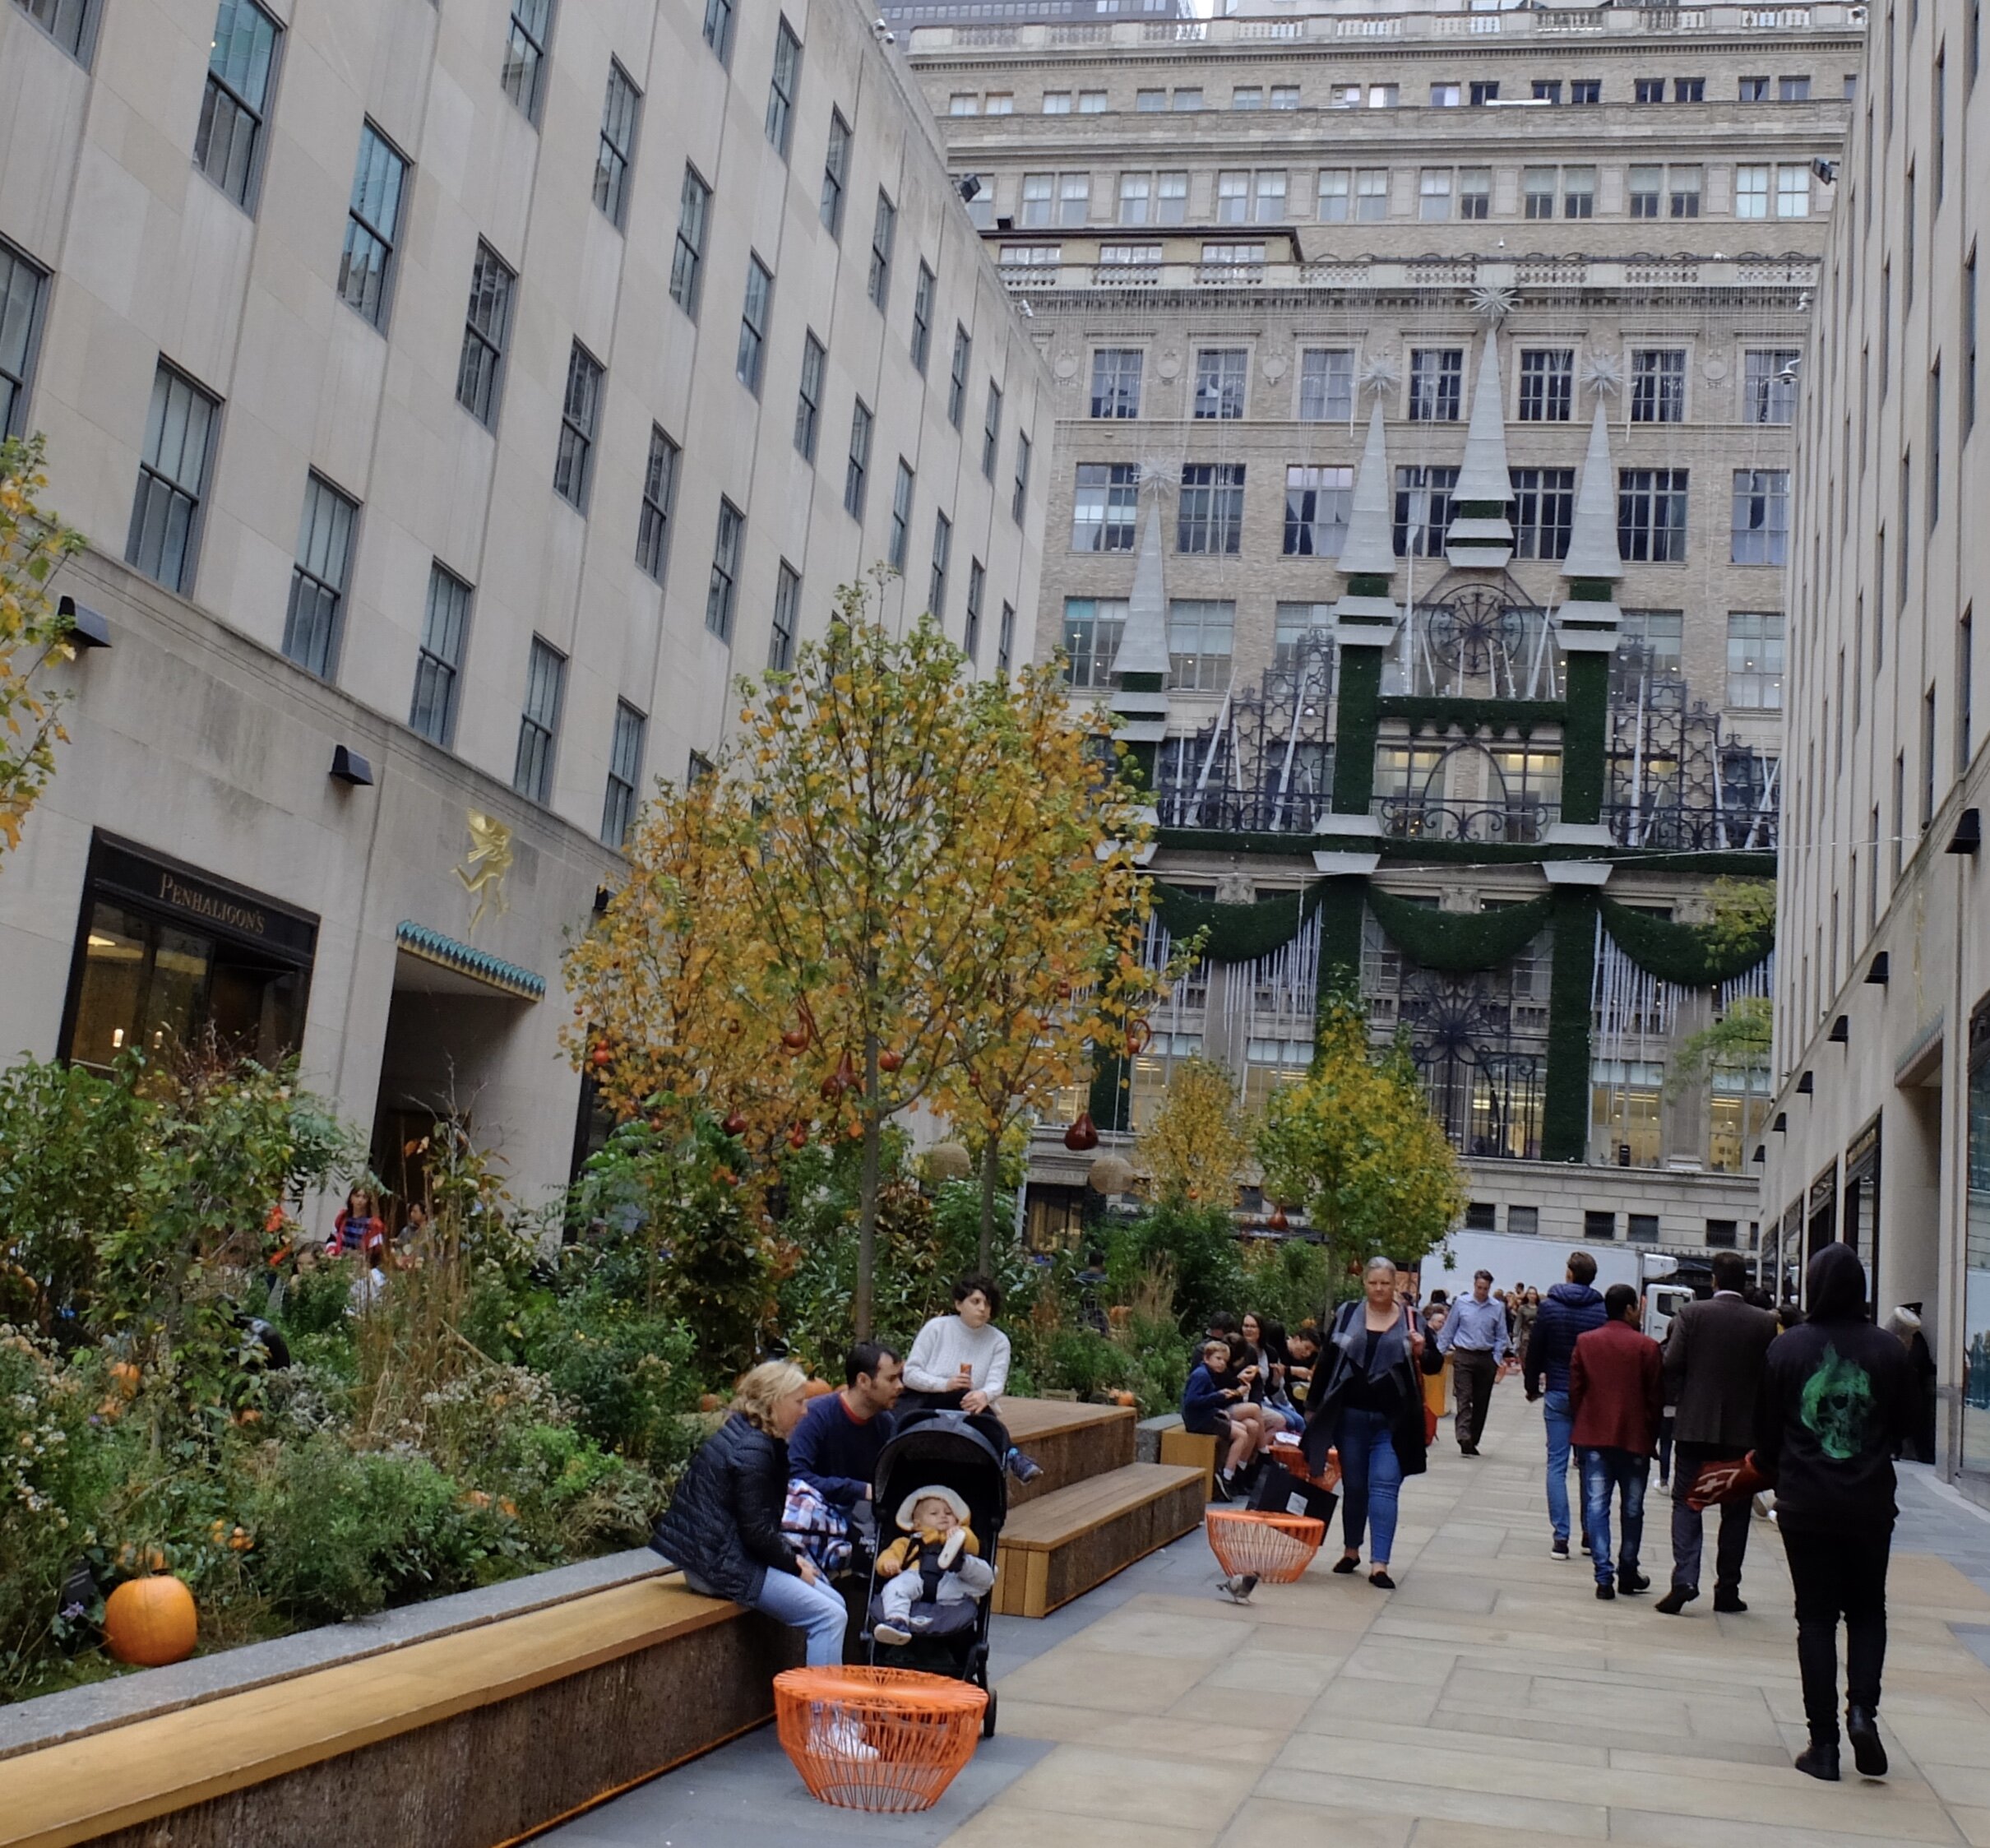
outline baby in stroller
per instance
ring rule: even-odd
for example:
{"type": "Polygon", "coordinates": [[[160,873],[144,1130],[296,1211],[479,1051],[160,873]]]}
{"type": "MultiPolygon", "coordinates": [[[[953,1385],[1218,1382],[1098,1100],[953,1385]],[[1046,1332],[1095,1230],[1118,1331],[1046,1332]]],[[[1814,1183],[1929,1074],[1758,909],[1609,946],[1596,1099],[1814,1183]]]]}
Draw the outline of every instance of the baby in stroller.
{"type": "Polygon", "coordinates": [[[946,1634],[973,1626],[976,1604],[987,1595],[994,1582],[994,1569],[979,1556],[979,1545],[969,1524],[970,1510],[964,1498],[949,1487],[930,1484],[914,1489],[900,1504],[896,1521],[900,1534],[876,1559],[876,1575],[886,1582],[877,1597],[872,1633],[878,1642],[905,1645],[917,1634],[946,1634]]]}

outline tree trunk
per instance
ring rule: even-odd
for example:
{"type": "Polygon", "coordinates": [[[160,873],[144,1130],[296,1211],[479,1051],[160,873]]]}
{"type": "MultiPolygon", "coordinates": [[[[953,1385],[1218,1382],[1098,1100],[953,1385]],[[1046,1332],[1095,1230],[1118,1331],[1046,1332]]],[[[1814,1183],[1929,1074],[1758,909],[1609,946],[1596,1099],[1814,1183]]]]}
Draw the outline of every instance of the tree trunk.
{"type": "Polygon", "coordinates": [[[991,1133],[985,1145],[982,1163],[981,1207],[977,1253],[977,1271],[983,1276],[990,1274],[991,1270],[996,1197],[998,1186],[1001,1152],[999,1132],[991,1133]]]}
{"type": "Polygon", "coordinates": [[[856,1340],[868,1341],[872,1334],[875,1241],[882,1150],[882,1123],[879,1111],[878,1045],[875,1034],[867,1034],[858,1237],[858,1276],[854,1319],[856,1340]]]}

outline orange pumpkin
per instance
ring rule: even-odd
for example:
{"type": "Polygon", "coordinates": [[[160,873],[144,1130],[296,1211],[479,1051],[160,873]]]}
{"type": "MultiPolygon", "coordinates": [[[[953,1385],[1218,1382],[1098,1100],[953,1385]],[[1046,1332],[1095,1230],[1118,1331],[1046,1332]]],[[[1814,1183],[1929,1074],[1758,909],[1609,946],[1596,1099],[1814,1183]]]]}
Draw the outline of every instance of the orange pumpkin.
{"type": "Polygon", "coordinates": [[[113,1590],[105,1605],[104,1633],[107,1647],[117,1660],[131,1665],[150,1667],[167,1665],[192,1656],[197,1641],[197,1613],[192,1594],[183,1581],[169,1574],[160,1573],[128,1581],[113,1590]]]}
{"type": "Polygon", "coordinates": [[[807,1381],[804,1390],[807,1396],[811,1399],[826,1396],[834,1390],[830,1383],[818,1378],[812,1378],[807,1381]]]}
{"type": "Polygon", "coordinates": [[[134,1396],[138,1390],[141,1378],[141,1369],[132,1362],[121,1360],[112,1364],[109,1370],[110,1378],[126,1397],[134,1396]]]}

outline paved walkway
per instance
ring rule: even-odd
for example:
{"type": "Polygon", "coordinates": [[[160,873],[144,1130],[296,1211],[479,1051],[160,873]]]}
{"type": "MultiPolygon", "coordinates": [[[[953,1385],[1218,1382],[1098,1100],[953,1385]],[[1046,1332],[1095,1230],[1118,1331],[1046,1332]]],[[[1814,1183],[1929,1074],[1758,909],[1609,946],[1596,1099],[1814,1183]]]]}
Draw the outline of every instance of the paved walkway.
{"type": "MultiPolygon", "coordinates": [[[[1250,1608],[1233,1607],[1214,1591],[1215,1564],[1198,1533],[1046,1621],[996,1620],[1001,1730],[936,1810],[922,1818],[863,1818],[812,1804],[766,1730],[547,1836],[563,1848],[794,1848],[794,1844],[903,1844],[908,1848],[1253,1848],[1274,1841],[1356,1848],[1524,1848],[1561,1840],[1658,1844],[1675,1848],[1873,1848],[1874,1843],[1990,1843],[1990,1521],[1919,1471],[1905,1484],[1891,1581],[1891,1644],[1881,1721],[1895,1770],[1885,1781],[1819,1785],[1789,1767],[1803,1737],[1787,1577],[1772,1528],[1755,1524],[1743,1586],[1751,1612],[1716,1618],[1706,1597],[1678,1619],[1657,1616],[1649,1598],[1596,1602],[1585,1559],[1563,1565],[1548,1556],[1539,1416],[1511,1384],[1500,1389],[1483,1457],[1460,1459],[1445,1433],[1428,1475],[1406,1486],[1393,1595],[1326,1572],[1327,1552],[1298,1586],[1261,1588],[1250,1608]]],[[[1646,1568],[1660,1588],[1667,1578],[1666,1507],[1654,1489],[1646,1568]]]]}

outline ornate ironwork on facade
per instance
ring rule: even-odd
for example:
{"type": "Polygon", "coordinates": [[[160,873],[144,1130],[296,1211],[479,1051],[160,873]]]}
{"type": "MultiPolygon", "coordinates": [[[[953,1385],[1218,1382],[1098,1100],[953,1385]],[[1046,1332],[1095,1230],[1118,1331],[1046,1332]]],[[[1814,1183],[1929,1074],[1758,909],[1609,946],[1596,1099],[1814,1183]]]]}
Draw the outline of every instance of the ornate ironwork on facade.
{"type": "Polygon", "coordinates": [[[1331,643],[1315,637],[1290,648],[1286,660],[1266,671],[1256,692],[1227,692],[1216,717],[1192,734],[1164,739],[1157,755],[1155,802],[1163,827],[1251,832],[1311,834],[1318,829],[1331,813],[1334,757],[1331,723],[1334,694],[1334,651],[1331,643]]]}
{"type": "Polygon", "coordinates": [[[1378,743],[1372,812],[1389,839],[1539,845],[1560,813],[1561,753],[1558,747],[1471,739],[1439,741],[1389,740],[1378,743]]]}
{"type": "Polygon", "coordinates": [[[1545,612],[1509,573],[1446,572],[1414,603],[1395,650],[1385,660],[1383,693],[1426,697],[1553,701],[1561,696],[1562,665],[1545,612]]]}
{"type": "Polygon", "coordinates": [[[1613,695],[1608,753],[1608,780],[1604,817],[1617,845],[1668,850],[1775,850],[1779,842],[1779,760],[1756,746],[1724,734],[1720,713],[1690,698],[1685,681],[1675,676],[1646,675],[1613,695]]]}

